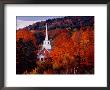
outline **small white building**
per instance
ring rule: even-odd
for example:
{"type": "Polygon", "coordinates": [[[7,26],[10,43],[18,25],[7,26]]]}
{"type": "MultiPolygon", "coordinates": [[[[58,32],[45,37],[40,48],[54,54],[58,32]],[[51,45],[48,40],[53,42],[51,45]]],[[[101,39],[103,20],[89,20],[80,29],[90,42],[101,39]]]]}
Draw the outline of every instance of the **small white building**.
{"type": "Polygon", "coordinates": [[[44,56],[45,55],[41,54],[39,55],[38,56],[38,57],[40,61],[44,61],[44,56]]]}

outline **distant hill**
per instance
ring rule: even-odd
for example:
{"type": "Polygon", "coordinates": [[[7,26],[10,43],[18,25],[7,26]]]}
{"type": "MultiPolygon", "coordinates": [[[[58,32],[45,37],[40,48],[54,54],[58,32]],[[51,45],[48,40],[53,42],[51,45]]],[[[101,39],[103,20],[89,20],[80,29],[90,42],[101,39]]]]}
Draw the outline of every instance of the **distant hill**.
{"type": "Polygon", "coordinates": [[[49,20],[34,23],[33,24],[23,28],[23,29],[30,30],[45,30],[45,25],[47,22],[48,26],[48,30],[61,29],[68,29],[73,30],[74,28],[78,28],[88,26],[94,26],[94,16],[66,16],[62,18],[61,18],[47,19],[49,20]]]}

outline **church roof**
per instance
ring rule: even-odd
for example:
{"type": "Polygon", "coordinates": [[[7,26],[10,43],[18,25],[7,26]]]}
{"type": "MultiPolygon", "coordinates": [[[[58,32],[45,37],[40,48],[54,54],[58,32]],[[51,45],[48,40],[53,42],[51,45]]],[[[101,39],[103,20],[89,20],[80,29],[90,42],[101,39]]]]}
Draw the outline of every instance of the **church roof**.
{"type": "Polygon", "coordinates": [[[48,50],[44,48],[44,49],[38,52],[38,55],[43,55],[47,57],[50,55],[50,50],[48,50]]]}
{"type": "Polygon", "coordinates": [[[52,50],[50,49],[46,49],[50,52],[52,50]]]}

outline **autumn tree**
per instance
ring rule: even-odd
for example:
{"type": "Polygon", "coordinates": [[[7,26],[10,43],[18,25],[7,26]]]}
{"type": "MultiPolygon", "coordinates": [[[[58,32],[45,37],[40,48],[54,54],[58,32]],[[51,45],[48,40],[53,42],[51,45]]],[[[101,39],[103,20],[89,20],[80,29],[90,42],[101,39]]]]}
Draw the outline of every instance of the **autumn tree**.
{"type": "Polygon", "coordinates": [[[86,69],[90,67],[92,65],[93,68],[94,64],[93,66],[94,62],[94,30],[90,27],[82,27],[84,28],[80,28],[80,30],[75,32],[73,32],[72,39],[74,43],[74,47],[73,45],[74,49],[74,55],[79,57],[80,59],[80,65],[77,67],[82,68],[82,72],[79,73],[85,73],[86,69]]]}
{"type": "Polygon", "coordinates": [[[36,53],[35,55],[36,47],[34,39],[35,41],[35,39],[32,33],[28,31],[22,30],[24,31],[17,31],[17,35],[16,48],[16,72],[17,74],[21,74],[25,72],[27,69],[28,72],[32,70],[31,69],[35,67],[36,65],[36,60],[35,62],[36,58],[36,53]]]}
{"type": "Polygon", "coordinates": [[[60,35],[59,33],[59,37],[58,35],[54,41],[53,51],[52,49],[51,54],[51,55],[53,62],[53,69],[57,70],[61,70],[60,74],[61,72],[63,73],[69,73],[70,71],[69,70],[71,69],[68,69],[72,66],[70,65],[73,65],[74,61],[74,57],[73,54],[74,50],[73,47],[73,43],[71,39],[70,40],[70,36],[69,33],[61,33],[60,35]],[[63,70],[64,68],[64,71],[62,71],[63,70]]]}
{"type": "Polygon", "coordinates": [[[31,32],[31,31],[23,29],[19,30],[17,30],[16,33],[16,41],[17,41],[21,38],[25,41],[33,40],[32,41],[35,47],[38,47],[36,45],[36,41],[37,43],[35,36],[33,35],[35,34],[31,32]]]}

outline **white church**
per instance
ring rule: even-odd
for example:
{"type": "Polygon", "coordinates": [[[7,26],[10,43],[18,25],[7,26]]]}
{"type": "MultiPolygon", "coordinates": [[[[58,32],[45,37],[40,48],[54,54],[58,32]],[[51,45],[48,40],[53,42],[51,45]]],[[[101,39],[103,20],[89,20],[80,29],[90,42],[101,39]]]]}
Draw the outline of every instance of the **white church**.
{"type": "Polygon", "coordinates": [[[47,23],[46,26],[46,30],[45,41],[44,39],[43,44],[41,49],[38,53],[37,56],[38,54],[38,58],[40,61],[44,61],[47,57],[48,59],[51,49],[51,45],[49,40],[48,39],[48,34],[47,27],[47,23]]]}

